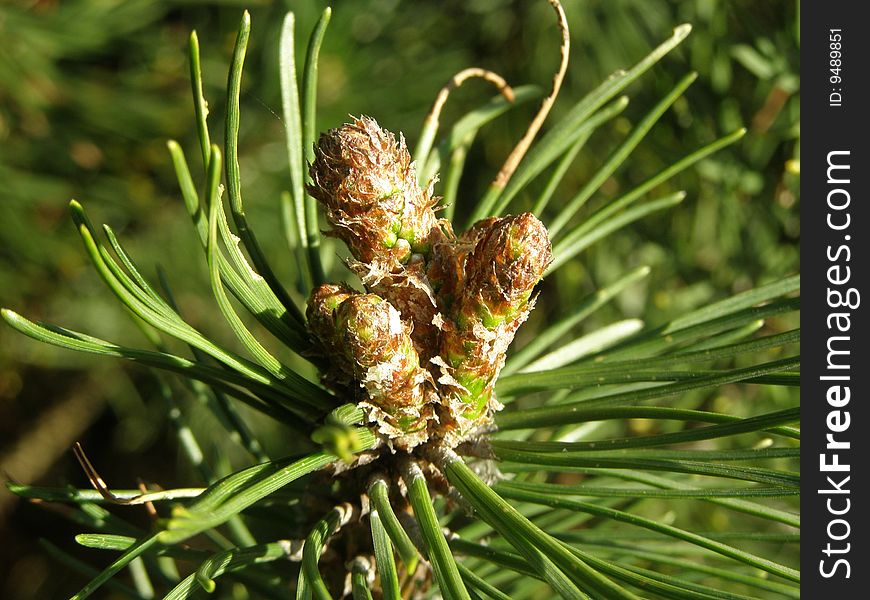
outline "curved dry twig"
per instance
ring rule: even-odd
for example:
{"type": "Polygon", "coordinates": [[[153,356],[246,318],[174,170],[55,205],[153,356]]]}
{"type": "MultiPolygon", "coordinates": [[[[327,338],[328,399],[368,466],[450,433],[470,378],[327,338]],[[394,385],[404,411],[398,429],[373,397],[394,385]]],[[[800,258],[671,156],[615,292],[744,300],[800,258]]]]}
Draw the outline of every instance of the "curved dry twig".
{"type": "Polygon", "coordinates": [[[128,506],[137,505],[149,505],[149,513],[153,510],[152,502],[174,498],[193,498],[202,493],[204,489],[173,490],[171,497],[162,491],[148,492],[143,489],[144,485],[140,483],[140,489],[144,490],[142,494],[127,498],[114,494],[99,474],[85,453],[80,443],[76,441],[73,447],[74,454],[94,489],[108,502],[115,504],[128,506]]]}
{"type": "Polygon", "coordinates": [[[504,189],[536,136],[554,103],[560,89],[566,73],[569,59],[570,41],[569,29],[565,13],[559,0],[548,0],[549,4],[553,7],[557,14],[559,28],[562,36],[562,42],[560,48],[560,67],[554,76],[551,92],[542,102],[537,114],[529,126],[526,132],[507,158],[492,183],[493,188],[504,189]]]}
{"type": "Polygon", "coordinates": [[[509,103],[514,101],[514,94],[513,90],[503,77],[492,71],[486,69],[475,67],[471,67],[463,70],[452,77],[440,90],[425,120],[426,124],[432,123],[437,124],[441,113],[451,91],[460,86],[469,79],[474,78],[480,78],[494,85],[509,103]]]}
{"type": "Polygon", "coordinates": [[[502,96],[510,103],[514,102],[515,96],[513,90],[501,76],[494,72],[479,67],[471,67],[463,70],[452,77],[441,89],[437,95],[429,112],[424,121],[421,134],[414,157],[415,162],[421,167],[421,174],[425,169],[425,164],[429,155],[439,124],[440,115],[451,91],[460,86],[466,81],[473,78],[479,78],[492,84],[497,87],[502,96]]]}

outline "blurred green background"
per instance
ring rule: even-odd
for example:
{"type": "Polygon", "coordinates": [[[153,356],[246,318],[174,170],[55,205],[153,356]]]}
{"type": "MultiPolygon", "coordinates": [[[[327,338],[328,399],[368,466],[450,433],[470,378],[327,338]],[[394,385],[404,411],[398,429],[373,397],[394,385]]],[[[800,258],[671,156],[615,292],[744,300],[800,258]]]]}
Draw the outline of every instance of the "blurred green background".
{"type": "MultiPolygon", "coordinates": [[[[165,267],[187,320],[226,341],[231,338],[217,325],[203,258],[182,206],[164,142],[171,137],[182,143],[194,168],[198,166],[186,55],[190,29],[199,32],[213,137],[220,140],[227,66],[242,9],[251,9],[253,29],[242,93],[241,167],[248,213],[280,274],[292,282],[293,267],[280,226],[278,197],[289,186],[278,89],[277,40],[284,11],[296,11],[298,36],[306,36],[326,3],[249,1],[43,0],[0,4],[0,303],[26,315],[136,346],[146,343],[92,270],[65,210],[69,198],[81,199],[96,221],[110,223],[142,266],[153,275],[157,264],[165,267]]],[[[654,324],[695,306],[799,270],[799,4],[793,1],[637,0],[565,0],[572,36],[571,67],[550,123],[611,72],[634,63],[684,21],[695,26],[689,40],[628,90],[632,104],[586,144],[559,189],[563,197],[578,189],[636,120],[688,70],[698,70],[699,79],[592,201],[594,207],[662,169],[687,152],[745,124],[746,138],[665,184],[689,193],[678,209],[649,218],[590,249],[547,284],[532,322],[539,323],[588,292],[642,263],[653,267],[652,275],[586,327],[592,328],[617,315],[639,316],[654,324]]],[[[454,73],[470,65],[499,71],[510,83],[548,86],[558,58],[558,35],[547,2],[482,0],[421,3],[395,0],[338,0],[321,54],[318,130],[337,126],[351,114],[368,114],[393,131],[403,131],[412,149],[435,94],[454,73]]],[[[0,326],[0,464],[6,477],[29,483],[86,485],[68,448],[79,439],[111,486],[135,487],[137,477],[167,486],[189,482],[189,471],[166,432],[166,408],[146,373],[122,364],[43,346],[0,326]]],[[[81,577],[49,560],[36,542],[40,536],[73,551],[76,528],[63,518],[62,509],[45,510],[18,502],[3,489],[0,498],[0,598],[58,598],[77,590],[81,577]]],[[[535,108],[530,103],[484,129],[470,154],[459,198],[480,195],[524,129],[535,108]]],[[[485,84],[472,81],[452,94],[441,123],[445,127],[493,94],[485,84]]],[[[95,551],[78,552],[83,561],[99,566],[106,558],[95,551]]],[[[535,187],[514,208],[530,205],[535,187]]],[[[202,429],[213,425],[202,415],[202,429]]],[[[534,335],[534,323],[522,333],[534,335]]]]}

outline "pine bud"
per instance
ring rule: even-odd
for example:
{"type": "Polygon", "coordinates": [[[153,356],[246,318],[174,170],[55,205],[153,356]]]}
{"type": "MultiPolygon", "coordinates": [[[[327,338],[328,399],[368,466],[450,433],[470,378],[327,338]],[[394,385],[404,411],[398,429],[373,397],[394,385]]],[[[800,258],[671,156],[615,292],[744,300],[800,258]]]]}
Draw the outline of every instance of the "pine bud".
{"type": "Polygon", "coordinates": [[[365,294],[351,297],[341,304],[336,312],[336,328],[342,339],[342,345],[347,357],[352,361],[355,376],[367,390],[372,401],[386,410],[396,407],[414,406],[420,403],[419,394],[411,380],[419,369],[419,359],[398,311],[388,302],[373,294],[365,294]]]}
{"type": "Polygon", "coordinates": [[[455,239],[444,239],[434,245],[433,257],[428,266],[427,275],[435,293],[444,312],[449,313],[459,293],[465,286],[466,272],[466,263],[480,239],[499,218],[492,217],[477,222],[468,230],[455,239]]]}
{"type": "Polygon", "coordinates": [[[340,350],[341,340],[336,333],[335,318],[335,311],[342,302],[357,292],[345,284],[324,284],[314,289],[308,301],[306,313],[309,329],[317,341],[317,353],[327,359],[328,368],[323,378],[324,383],[333,388],[337,386],[348,386],[353,376],[353,372],[351,364],[340,350]]]}
{"type": "Polygon", "coordinates": [[[473,251],[467,255],[462,266],[463,282],[450,312],[452,321],[442,334],[441,355],[444,359],[442,383],[448,382],[454,410],[464,420],[478,421],[487,418],[494,405],[493,390],[498,374],[504,363],[505,354],[517,330],[532,308],[531,293],[551,260],[551,246],[545,226],[529,212],[518,215],[482,222],[468,233],[478,239],[473,251]]]}
{"type": "Polygon", "coordinates": [[[422,368],[408,330],[399,313],[390,303],[374,294],[352,295],[339,305],[335,313],[335,327],[345,358],[350,362],[354,378],[365,392],[365,401],[370,408],[369,418],[380,423],[382,432],[399,439],[399,446],[412,446],[427,439],[426,423],[433,416],[432,405],[434,390],[430,373],[422,368]]]}
{"type": "Polygon", "coordinates": [[[347,244],[355,258],[364,263],[381,262],[392,265],[406,263],[414,253],[429,254],[432,233],[437,230],[438,221],[433,210],[434,201],[431,195],[431,188],[420,189],[415,169],[402,136],[397,143],[394,134],[380,128],[374,119],[363,116],[350,123],[322,134],[315,148],[315,159],[308,170],[313,182],[308,191],[324,206],[328,220],[334,229],[333,233],[347,244]]]}
{"type": "Polygon", "coordinates": [[[466,298],[462,300],[465,314],[460,313],[460,319],[473,319],[472,315],[466,312],[473,307],[488,329],[492,329],[502,322],[512,319],[525,305],[534,287],[541,278],[552,258],[550,241],[546,227],[532,213],[523,213],[515,216],[508,216],[493,223],[483,232],[467,265],[466,298]]]}
{"type": "Polygon", "coordinates": [[[310,331],[331,351],[335,349],[335,329],[334,312],[342,302],[357,292],[345,284],[323,284],[314,289],[308,301],[306,313],[310,331]]]}

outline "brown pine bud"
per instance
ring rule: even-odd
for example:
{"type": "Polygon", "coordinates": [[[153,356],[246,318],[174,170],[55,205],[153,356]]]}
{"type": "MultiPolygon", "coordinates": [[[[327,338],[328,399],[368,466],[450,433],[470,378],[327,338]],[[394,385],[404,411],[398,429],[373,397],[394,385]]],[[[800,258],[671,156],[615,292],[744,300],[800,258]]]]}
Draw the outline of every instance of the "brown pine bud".
{"type": "Polygon", "coordinates": [[[380,422],[382,433],[388,433],[402,447],[417,445],[428,437],[425,431],[427,422],[433,416],[431,403],[434,390],[430,374],[420,366],[419,357],[398,311],[387,301],[373,294],[351,296],[341,303],[335,313],[335,325],[345,357],[352,365],[354,378],[365,391],[365,401],[378,410],[370,411],[370,419],[380,422]]]}
{"type": "Polygon", "coordinates": [[[313,290],[307,304],[306,316],[310,330],[324,345],[328,345],[330,350],[334,349],[335,339],[335,329],[334,312],[343,301],[357,292],[347,285],[343,284],[322,284],[313,290]]]}
{"type": "Polygon", "coordinates": [[[444,238],[434,244],[432,259],[427,266],[427,275],[434,291],[438,296],[439,304],[444,312],[449,314],[458,294],[465,286],[467,260],[474,250],[480,238],[486,233],[488,228],[499,219],[492,217],[477,222],[468,230],[455,239],[444,238]]]}
{"type": "Polygon", "coordinates": [[[351,382],[353,372],[351,364],[340,349],[341,341],[336,332],[335,319],[335,311],[342,302],[357,292],[345,284],[324,284],[314,289],[308,301],[306,313],[309,329],[317,342],[317,352],[328,361],[328,368],[322,379],[329,387],[346,386],[351,382]]]}
{"type": "Polygon", "coordinates": [[[442,335],[441,354],[445,362],[442,366],[443,376],[440,380],[452,401],[448,403],[462,421],[488,419],[495,401],[493,394],[494,384],[503,365],[506,351],[517,330],[532,308],[531,293],[551,260],[551,246],[546,228],[536,217],[528,213],[480,223],[475,234],[477,241],[473,251],[465,257],[463,268],[463,282],[450,312],[451,320],[442,335]]]}
{"type": "Polygon", "coordinates": [[[315,159],[308,170],[313,182],[308,191],[324,206],[328,220],[334,229],[333,233],[347,244],[356,259],[365,263],[376,261],[392,264],[407,262],[413,253],[428,254],[433,230],[437,231],[438,221],[432,209],[435,202],[431,195],[431,188],[422,189],[418,186],[416,172],[402,136],[397,143],[394,134],[380,128],[374,119],[364,116],[321,135],[315,149],[315,159]]]}
{"type": "Polygon", "coordinates": [[[419,359],[398,311],[388,302],[373,293],[351,297],[341,304],[336,312],[336,328],[346,355],[352,363],[355,377],[367,390],[372,401],[386,410],[398,407],[419,405],[421,401],[419,392],[414,385],[413,378],[419,368],[419,359]]]}
{"type": "MultiPolygon", "coordinates": [[[[531,213],[523,213],[515,216],[508,216],[493,223],[483,232],[467,265],[466,297],[462,301],[465,313],[472,308],[476,309],[485,326],[490,329],[511,318],[524,307],[533,289],[552,260],[551,246],[546,226],[531,213]]],[[[460,319],[472,319],[472,314],[460,314],[460,319]]]]}

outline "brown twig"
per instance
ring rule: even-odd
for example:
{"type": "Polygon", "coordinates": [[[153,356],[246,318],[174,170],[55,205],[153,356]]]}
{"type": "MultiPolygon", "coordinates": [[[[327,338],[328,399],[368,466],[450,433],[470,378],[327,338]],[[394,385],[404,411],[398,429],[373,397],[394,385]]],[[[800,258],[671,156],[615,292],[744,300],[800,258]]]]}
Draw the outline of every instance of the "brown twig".
{"type": "Polygon", "coordinates": [[[553,85],[550,94],[543,100],[538,112],[524,135],[511,152],[493,181],[492,186],[498,189],[504,189],[536,136],[553,105],[558,94],[566,72],[569,58],[570,40],[569,30],[566,16],[559,0],[548,0],[549,4],[553,7],[557,14],[559,28],[562,36],[562,42],[560,48],[560,66],[553,79],[553,85]]]}
{"type": "Polygon", "coordinates": [[[99,492],[102,497],[108,501],[119,504],[126,504],[130,502],[114,495],[109,489],[88,458],[79,442],[74,442],[73,451],[75,456],[84,471],[92,486],[99,492]]]}
{"type": "MultiPolygon", "coordinates": [[[[165,499],[166,492],[145,492],[144,484],[140,482],[139,489],[144,490],[142,494],[128,498],[123,498],[112,493],[87,456],[79,442],[75,442],[73,449],[75,456],[95,490],[107,501],[115,504],[129,506],[146,504],[150,512],[155,511],[152,502],[157,499],[165,499]]],[[[178,490],[188,492],[183,497],[194,497],[203,490],[178,490]]]]}
{"type": "Polygon", "coordinates": [[[437,123],[441,113],[451,91],[460,86],[469,79],[474,78],[480,78],[494,85],[509,103],[514,101],[514,94],[513,90],[503,77],[494,72],[485,69],[474,67],[470,67],[463,70],[452,77],[449,82],[442,87],[437,96],[425,120],[426,123],[437,123]]]}
{"type": "Polygon", "coordinates": [[[470,78],[480,78],[494,85],[508,102],[513,102],[515,98],[513,90],[501,76],[491,71],[481,68],[473,67],[462,70],[451,78],[439,91],[431,108],[424,121],[420,139],[415,152],[414,159],[421,169],[420,176],[425,170],[425,165],[439,126],[440,115],[451,91],[460,86],[470,78]]]}
{"type": "MultiPolygon", "coordinates": [[[[156,519],[158,515],[157,511],[152,501],[146,501],[145,503],[146,509],[149,515],[152,519],[156,519]]],[[[138,481],[138,487],[141,493],[140,498],[147,495],[148,491],[144,482],[140,479],[138,481]]]]}

